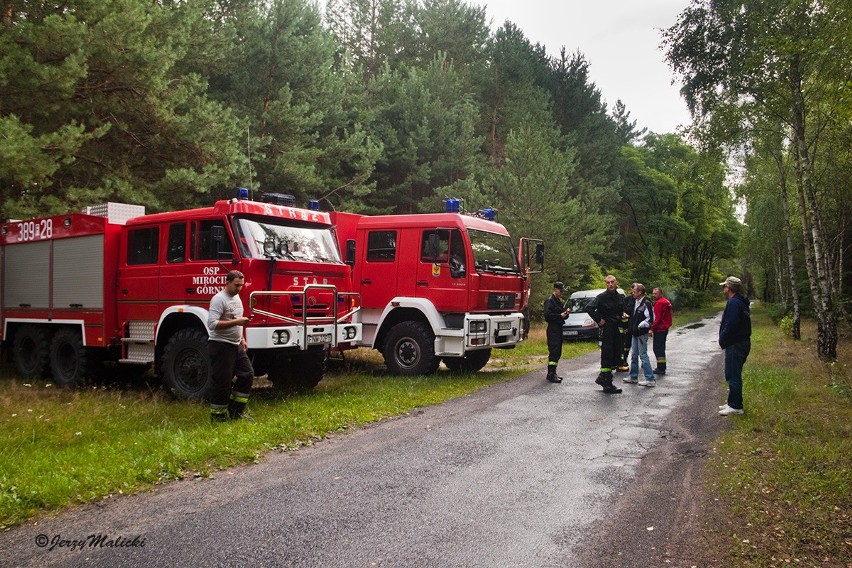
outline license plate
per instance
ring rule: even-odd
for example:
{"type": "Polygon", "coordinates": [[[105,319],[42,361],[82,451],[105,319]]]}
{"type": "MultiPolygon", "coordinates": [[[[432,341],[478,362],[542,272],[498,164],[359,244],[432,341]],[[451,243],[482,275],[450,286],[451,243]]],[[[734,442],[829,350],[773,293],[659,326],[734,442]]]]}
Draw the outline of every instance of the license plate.
{"type": "Polygon", "coordinates": [[[574,336],[578,335],[578,332],[576,331],[570,331],[570,330],[565,332],[565,335],[574,336]]]}
{"type": "Polygon", "coordinates": [[[308,335],[308,344],[322,344],[331,342],[331,334],[321,334],[317,335],[308,335]]]}

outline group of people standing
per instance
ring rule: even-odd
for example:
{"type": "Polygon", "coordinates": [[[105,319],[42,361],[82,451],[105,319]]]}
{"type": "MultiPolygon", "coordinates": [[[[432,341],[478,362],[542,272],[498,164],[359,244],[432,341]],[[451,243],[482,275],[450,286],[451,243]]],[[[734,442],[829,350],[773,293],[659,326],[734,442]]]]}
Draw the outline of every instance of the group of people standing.
{"type": "MultiPolygon", "coordinates": [[[[655,374],[666,374],[665,342],[667,334],[672,322],[672,309],[661,288],[654,288],[653,294],[655,299],[653,303],[645,296],[645,285],[635,282],[631,288],[631,294],[626,297],[617,291],[618,283],[614,275],[608,275],[605,280],[606,290],[594,298],[587,307],[588,314],[600,326],[601,350],[601,370],[595,382],[603,387],[605,393],[621,393],[622,389],[613,385],[613,373],[617,370],[630,372],[623,382],[649,387],[656,386],[655,374]],[[647,350],[649,337],[653,337],[653,348],[656,360],[656,367],[652,369],[647,350]],[[643,381],[638,378],[640,361],[643,373],[643,381]]],[[[562,326],[571,309],[563,307],[561,298],[565,288],[563,282],[555,282],[553,292],[544,305],[544,314],[547,325],[547,339],[549,354],[547,380],[556,383],[562,382],[556,371],[562,348],[562,326]]]]}
{"type": "MultiPolygon", "coordinates": [[[[628,371],[622,382],[651,388],[656,386],[656,376],[666,375],[666,339],[672,323],[672,306],[661,287],[652,288],[653,303],[645,294],[647,288],[641,283],[632,283],[630,296],[620,294],[616,277],[608,274],[605,279],[606,290],[596,296],[587,307],[587,314],[599,325],[601,356],[600,372],[595,381],[608,394],[619,394],[623,390],[614,384],[614,371],[628,371]],[[652,368],[648,352],[648,338],[651,337],[656,366],[652,368]],[[639,379],[640,362],[644,378],[639,379]]],[[[719,344],[725,351],[725,376],[730,388],[727,403],[719,407],[719,415],[743,414],[742,389],[742,368],[749,351],[751,330],[748,300],[742,294],[742,282],[737,277],[729,277],[721,284],[728,299],[720,327],[719,344]]],[[[564,288],[563,282],[555,282],[552,295],[544,302],[544,315],[547,323],[548,363],[547,380],[556,384],[564,380],[556,373],[562,347],[562,326],[571,309],[563,306],[561,298],[564,288]]]]}

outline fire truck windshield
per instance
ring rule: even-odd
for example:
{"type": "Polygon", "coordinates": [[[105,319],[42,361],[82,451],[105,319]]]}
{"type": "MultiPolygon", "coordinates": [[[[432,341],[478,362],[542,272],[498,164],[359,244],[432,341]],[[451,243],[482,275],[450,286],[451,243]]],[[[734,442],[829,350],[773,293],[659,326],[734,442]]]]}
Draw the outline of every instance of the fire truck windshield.
{"type": "Polygon", "coordinates": [[[254,258],[273,258],[307,262],[342,263],[330,228],[290,225],[276,219],[236,218],[238,237],[244,255],[254,258]]]}
{"type": "Polygon", "coordinates": [[[468,234],[470,238],[474,256],[474,266],[479,271],[487,271],[503,273],[520,273],[514,247],[509,236],[472,229],[468,229],[468,234]]]}

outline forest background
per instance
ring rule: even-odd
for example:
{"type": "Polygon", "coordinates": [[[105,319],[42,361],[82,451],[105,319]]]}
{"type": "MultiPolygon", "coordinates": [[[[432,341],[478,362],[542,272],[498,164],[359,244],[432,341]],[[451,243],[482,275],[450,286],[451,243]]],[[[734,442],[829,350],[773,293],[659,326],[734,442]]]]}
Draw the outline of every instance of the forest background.
{"type": "Polygon", "coordinates": [[[790,0],[732,2],[696,0],[660,38],[695,120],[691,128],[679,133],[641,132],[620,100],[609,110],[589,75],[590,63],[581,52],[551,54],[508,21],[492,32],[484,8],[458,0],[327,0],[323,9],[307,0],[0,0],[0,218],[26,218],[64,212],[107,201],[144,204],[149,212],[196,207],[234,196],[236,186],[293,194],[301,204],[317,198],[323,208],[366,213],[440,212],[444,198],[460,198],[468,212],[491,206],[513,235],[544,239],[547,249],[546,273],[534,277],[532,305],[540,305],[557,278],[571,289],[602,287],[604,274],[665,288],[677,307],[698,305],[719,291],[717,283],[730,273],[744,277],[751,295],[778,304],[779,317],[786,314],[795,336],[801,312],[818,315],[821,356],[830,360],[848,304],[850,227],[844,211],[852,165],[852,101],[848,71],[852,66],[849,2],[790,0]]]}

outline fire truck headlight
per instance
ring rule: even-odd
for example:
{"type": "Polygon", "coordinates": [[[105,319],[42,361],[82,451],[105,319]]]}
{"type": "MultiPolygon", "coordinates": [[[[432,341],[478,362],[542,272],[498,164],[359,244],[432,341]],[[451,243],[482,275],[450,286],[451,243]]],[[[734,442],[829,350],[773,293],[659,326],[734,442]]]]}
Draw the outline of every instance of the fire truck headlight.
{"type": "Polygon", "coordinates": [[[263,244],[264,253],[267,255],[273,255],[275,252],[275,238],[267,238],[263,244]]]}
{"type": "Polygon", "coordinates": [[[288,343],[290,338],[289,332],[285,330],[277,330],[272,333],[272,343],[275,345],[280,345],[288,343]]]}
{"type": "Polygon", "coordinates": [[[485,321],[471,321],[469,325],[469,331],[472,333],[485,333],[487,329],[487,325],[485,321]]]}
{"type": "Polygon", "coordinates": [[[344,329],[343,337],[344,335],[344,340],[351,340],[355,338],[356,334],[356,328],[352,326],[347,326],[344,329]]]}

